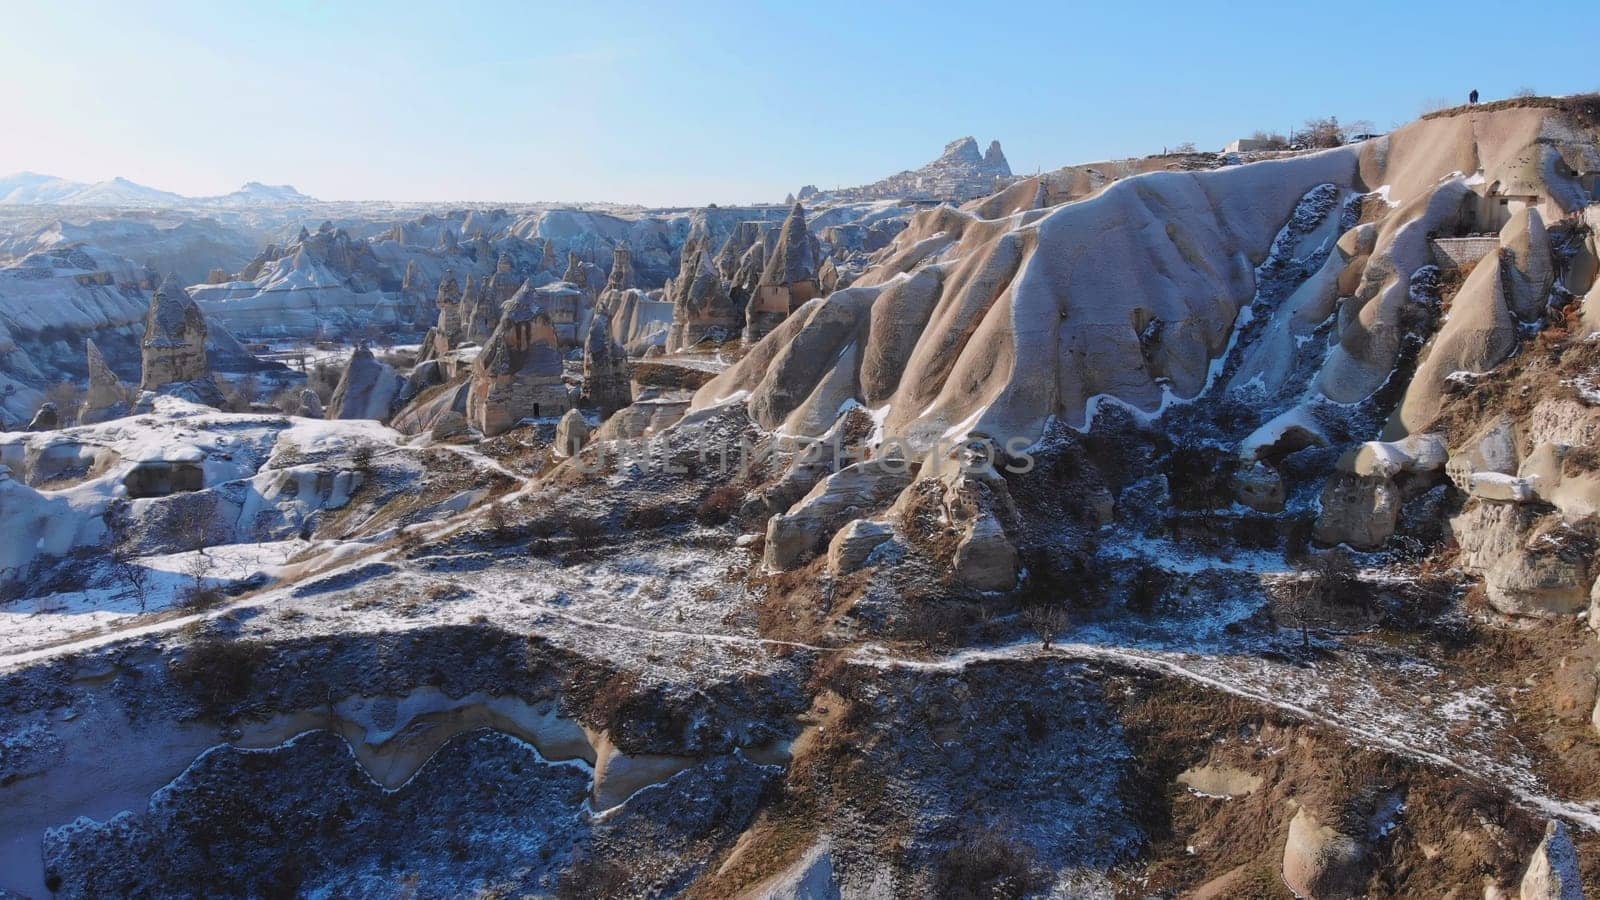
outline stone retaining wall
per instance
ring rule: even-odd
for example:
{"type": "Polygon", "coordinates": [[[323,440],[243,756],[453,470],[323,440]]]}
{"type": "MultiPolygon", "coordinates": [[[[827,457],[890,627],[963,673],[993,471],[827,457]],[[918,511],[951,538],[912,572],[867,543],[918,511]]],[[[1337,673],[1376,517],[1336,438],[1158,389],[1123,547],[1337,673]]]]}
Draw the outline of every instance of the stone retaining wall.
{"type": "Polygon", "coordinates": [[[1441,238],[1430,241],[1430,247],[1434,263],[1442,269],[1457,269],[1476,262],[1499,249],[1500,243],[1498,236],[1483,236],[1479,237],[1441,238]]]}

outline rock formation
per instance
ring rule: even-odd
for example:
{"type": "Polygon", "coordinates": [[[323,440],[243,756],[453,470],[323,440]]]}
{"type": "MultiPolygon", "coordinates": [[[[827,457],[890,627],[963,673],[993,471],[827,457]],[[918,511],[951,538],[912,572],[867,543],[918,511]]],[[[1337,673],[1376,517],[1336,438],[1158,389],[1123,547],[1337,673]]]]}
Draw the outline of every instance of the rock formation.
{"type": "Polygon", "coordinates": [[[1299,896],[1331,900],[1349,900],[1363,895],[1369,866],[1367,849],[1357,840],[1319,822],[1306,808],[1301,807],[1291,821],[1283,858],[1283,880],[1299,896]]]}
{"type": "Polygon", "coordinates": [[[461,342],[465,337],[462,317],[463,297],[461,289],[452,272],[447,271],[439,286],[435,300],[438,313],[436,328],[436,337],[441,343],[436,352],[441,355],[461,342]]]}
{"type": "Polygon", "coordinates": [[[1573,844],[1566,825],[1559,821],[1553,820],[1547,823],[1543,839],[1534,852],[1520,885],[1520,900],[1583,900],[1584,895],[1577,851],[1573,844]]]}
{"type": "Polygon", "coordinates": [[[413,272],[411,287],[374,252],[372,245],[325,221],[315,233],[302,229],[299,238],[288,246],[270,245],[240,272],[236,281],[192,286],[193,299],[217,325],[242,334],[304,337],[364,329],[372,325],[391,326],[414,319],[401,313],[408,303],[416,306],[415,314],[426,316],[425,272],[413,272]]]}
{"type": "Polygon", "coordinates": [[[362,343],[353,353],[329,402],[326,412],[327,419],[369,419],[384,421],[389,419],[394,401],[401,387],[402,380],[390,365],[377,359],[366,345],[362,343]]]}
{"type": "Polygon", "coordinates": [[[708,237],[701,236],[689,238],[684,247],[680,272],[673,283],[669,298],[673,304],[673,319],[666,346],[667,352],[675,352],[695,345],[703,340],[726,341],[737,335],[740,323],[739,311],[725,289],[722,279],[713,266],[708,237]]]}
{"type": "Polygon", "coordinates": [[[1013,176],[999,142],[992,140],[986,152],[980,153],[976,140],[970,136],[951,141],[937,159],[918,169],[905,171],[868,185],[824,191],[808,185],[798,193],[800,202],[816,203],[891,199],[933,201],[964,201],[986,196],[1004,187],[1013,176]]]}
{"type": "Polygon", "coordinates": [[[307,418],[315,418],[319,419],[324,417],[324,410],[317,393],[313,390],[307,388],[302,390],[299,397],[300,405],[300,415],[307,418]]]}
{"type": "Polygon", "coordinates": [[[60,419],[57,407],[54,402],[47,401],[42,403],[26,427],[27,432],[38,432],[56,430],[60,425],[60,419]]]}
{"type": "Polygon", "coordinates": [[[555,417],[571,407],[568,391],[562,380],[563,367],[554,326],[549,317],[537,304],[532,287],[524,285],[505,306],[495,330],[474,362],[472,380],[467,400],[467,419],[483,434],[491,436],[503,433],[525,418],[555,417]]]}
{"type": "Polygon", "coordinates": [[[569,252],[566,270],[561,277],[562,281],[571,284],[584,294],[587,302],[592,306],[598,297],[603,283],[596,266],[591,263],[581,260],[576,252],[569,252]]]}
{"type": "Polygon", "coordinates": [[[468,275],[461,302],[462,318],[462,340],[480,343],[488,338],[498,320],[499,307],[488,301],[483,284],[474,275],[468,275]]]}
{"type": "Polygon", "coordinates": [[[611,323],[604,314],[598,313],[593,318],[585,341],[583,358],[584,394],[588,401],[600,409],[602,418],[608,417],[617,410],[627,406],[632,402],[631,382],[629,378],[626,351],[611,337],[611,323]]]}
{"type": "Polygon", "coordinates": [[[822,292],[818,280],[815,242],[807,229],[804,208],[797,202],[781,227],[773,252],[767,259],[760,281],[748,303],[744,336],[745,341],[752,344],[764,337],[795,310],[822,292]]]}
{"type": "Polygon", "coordinates": [[[636,283],[633,268],[631,247],[624,241],[617,244],[613,250],[612,266],[603,291],[612,292],[622,292],[636,287],[636,283]]]}
{"type": "Polygon", "coordinates": [[[169,275],[153,294],[145,320],[145,334],[141,341],[141,375],[140,390],[182,394],[206,403],[221,405],[222,395],[211,375],[206,349],[207,327],[204,316],[174,275],[169,275]]]}
{"type": "Polygon", "coordinates": [[[421,270],[416,260],[412,259],[408,262],[401,284],[401,304],[400,315],[404,320],[414,322],[423,316],[427,305],[426,298],[427,290],[421,270]]]}
{"type": "Polygon", "coordinates": [[[484,293],[488,308],[495,313],[490,318],[498,322],[497,312],[503,309],[503,305],[514,297],[526,280],[518,277],[514,272],[514,262],[509,253],[500,253],[494,271],[486,281],[484,287],[484,293]]]}
{"type": "Polygon", "coordinates": [[[588,312],[583,293],[574,285],[564,282],[554,282],[537,288],[538,303],[548,314],[555,328],[560,346],[566,348],[574,348],[581,345],[582,328],[588,312]]]}
{"type": "Polygon", "coordinates": [[[557,456],[568,457],[575,455],[587,444],[592,430],[580,411],[574,408],[567,411],[558,422],[554,442],[554,452],[557,456]]]}
{"type": "Polygon", "coordinates": [[[94,424],[127,415],[129,409],[128,390],[109,367],[94,340],[90,338],[86,343],[87,362],[89,374],[88,388],[77,418],[78,424],[94,424]]]}

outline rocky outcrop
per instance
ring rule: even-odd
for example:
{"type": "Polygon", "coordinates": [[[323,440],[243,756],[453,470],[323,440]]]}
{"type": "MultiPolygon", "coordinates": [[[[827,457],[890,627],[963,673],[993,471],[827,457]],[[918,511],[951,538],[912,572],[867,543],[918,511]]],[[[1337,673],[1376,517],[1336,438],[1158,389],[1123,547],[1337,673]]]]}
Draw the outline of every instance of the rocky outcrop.
{"type": "Polygon", "coordinates": [[[41,405],[27,425],[25,431],[32,432],[51,431],[60,427],[60,418],[56,403],[47,401],[41,405]]]}
{"type": "Polygon", "coordinates": [[[847,574],[861,568],[876,549],[894,538],[894,529],[890,524],[861,519],[856,519],[849,522],[835,534],[828,547],[827,568],[833,574],[847,574]]]}
{"type": "Polygon", "coordinates": [[[491,334],[498,318],[499,307],[488,301],[485,289],[480,281],[474,275],[468,275],[461,302],[462,330],[461,339],[470,342],[483,342],[491,334]]]}
{"type": "Polygon", "coordinates": [[[571,407],[569,393],[562,379],[563,368],[555,328],[549,317],[535,301],[535,292],[525,284],[505,306],[495,330],[473,363],[471,384],[467,398],[467,420],[483,434],[491,436],[505,432],[524,419],[560,416],[571,407]]]}
{"type": "Polygon", "coordinates": [[[206,349],[207,327],[204,316],[174,275],[169,275],[153,294],[145,320],[145,334],[141,341],[142,376],[139,390],[182,394],[209,404],[220,405],[222,396],[211,375],[206,349]]]}
{"type": "Polygon", "coordinates": [[[614,246],[613,253],[612,265],[603,290],[619,292],[628,290],[637,286],[632,263],[632,252],[629,245],[625,240],[614,246]]]}
{"type": "Polygon", "coordinates": [[[346,367],[330,399],[326,413],[327,419],[368,419],[387,421],[391,415],[393,403],[401,388],[402,379],[390,365],[377,359],[364,343],[356,349],[346,367]]]}
{"type": "Polygon", "coordinates": [[[437,321],[434,334],[438,344],[435,349],[436,355],[441,355],[454,347],[465,338],[465,334],[462,315],[463,297],[461,289],[452,272],[447,271],[445,277],[441,280],[435,299],[435,304],[437,311],[437,321]]]}
{"type": "Polygon", "coordinates": [[[882,508],[910,483],[911,477],[905,462],[866,461],[847,466],[825,478],[786,512],[769,520],[764,549],[764,562],[769,568],[783,570],[797,567],[828,546],[829,540],[839,528],[862,513],[882,508]]]}
{"type": "Polygon", "coordinates": [[[599,295],[603,282],[596,266],[579,258],[577,253],[569,251],[567,266],[560,279],[572,285],[582,292],[588,304],[593,305],[599,295]]]}
{"type": "Polygon", "coordinates": [[[822,293],[817,276],[817,250],[815,240],[807,230],[804,208],[797,202],[780,229],[775,247],[767,259],[760,280],[747,305],[744,338],[747,343],[755,343],[763,338],[800,306],[822,293]]]}
{"type": "Polygon", "coordinates": [[[577,409],[569,409],[557,423],[553,451],[558,457],[567,457],[574,456],[587,444],[591,434],[591,429],[588,423],[577,409]]]}
{"type": "Polygon", "coordinates": [[[483,302],[487,304],[491,328],[497,323],[498,313],[517,293],[527,280],[514,273],[514,261],[510,254],[502,252],[497,259],[495,271],[485,280],[483,302]]]}
{"type": "MultiPolygon", "coordinates": [[[[218,284],[193,286],[193,299],[210,318],[237,334],[305,337],[328,336],[375,326],[391,327],[409,319],[402,314],[403,279],[374,253],[372,245],[325,221],[314,233],[302,228],[297,240],[286,247],[270,245],[239,273],[238,279],[218,284]]],[[[422,273],[417,272],[412,287],[417,304],[426,296],[422,273]]]]}
{"type": "Polygon", "coordinates": [[[593,318],[585,341],[583,359],[584,397],[600,410],[603,419],[633,402],[626,352],[611,336],[611,325],[607,316],[597,313],[593,318]]]}
{"type": "Polygon", "coordinates": [[[1233,477],[1238,501],[1251,509],[1270,514],[1281,512],[1284,508],[1286,496],[1286,487],[1279,471],[1265,462],[1255,461],[1242,469],[1233,477]]]}
{"type": "Polygon", "coordinates": [[[722,278],[713,266],[707,237],[696,237],[685,243],[680,273],[671,286],[669,297],[673,305],[673,319],[666,345],[668,353],[688,348],[708,339],[721,342],[736,336],[740,323],[739,311],[724,286],[722,278]]]}
{"type": "Polygon", "coordinates": [[[975,139],[969,136],[950,141],[937,159],[915,170],[908,170],[867,185],[822,192],[808,185],[797,194],[803,202],[897,199],[963,201],[993,194],[1012,178],[1012,172],[998,141],[992,141],[986,152],[981,152],[975,139]]]}
{"type": "Polygon", "coordinates": [[[324,417],[324,410],[320,399],[315,391],[308,388],[302,390],[299,397],[300,407],[299,415],[308,418],[315,418],[319,419],[324,417]]]}
{"type": "Polygon", "coordinates": [[[1007,524],[1015,525],[1019,519],[1007,484],[987,454],[974,446],[957,448],[944,458],[929,457],[923,464],[916,482],[897,499],[894,510],[902,518],[902,528],[930,534],[936,545],[955,546],[945,561],[955,583],[976,591],[1005,591],[1015,587],[1021,568],[1019,555],[1007,532],[1007,524]],[[933,537],[941,528],[946,535],[933,537]]]}
{"type": "Polygon", "coordinates": [[[1393,535],[1402,505],[1400,492],[1389,478],[1374,476],[1363,477],[1352,472],[1339,471],[1329,478],[1321,497],[1321,509],[1314,528],[1314,539],[1325,544],[1347,544],[1355,548],[1368,550],[1379,548],[1393,535]]]}
{"type": "MultiPolygon", "coordinates": [[[[1114,181],[1084,199],[1047,208],[933,208],[918,212],[878,263],[822,304],[840,308],[785,325],[698,394],[697,407],[746,391],[753,416],[767,428],[766,411],[806,409],[814,392],[884,410],[883,435],[904,438],[919,450],[955,429],[1036,439],[1051,419],[1080,428],[1112,399],[1147,416],[1206,392],[1236,396],[1265,421],[1296,411],[1307,421],[1325,399],[1347,406],[1367,402],[1426,337],[1430,319],[1428,230],[1454,228],[1481,182],[1534,179],[1543,206],[1573,208],[1583,190],[1557,159],[1592,154],[1592,137],[1534,107],[1420,121],[1376,141],[1264,163],[1185,172],[1155,172],[1114,181]],[[818,328],[806,356],[838,361],[817,367],[782,347],[818,328]],[[1470,150],[1483,175],[1461,176],[1456,147],[1470,150]],[[1390,186],[1382,198],[1366,193],[1376,183],[1390,186]],[[1361,223],[1358,208],[1374,211],[1378,220],[1361,223]]],[[[791,431],[815,436],[830,422],[791,423],[791,431]]],[[[1403,417],[1396,439],[1427,424],[1403,417]]],[[[1458,294],[1446,324],[1457,323],[1458,294]]],[[[1538,265],[1526,267],[1535,289],[1538,265]]]]}
{"type": "Polygon", "coordinates": [[[408,261],[402,280],[400,296],[400,316],[404,321],[415,322],[424,317],[427,306],[427,290],[424,277],[416,259],[408,261]]]}
{"type": "Polygon", "coordinates": [[[1564,822],[1552,820],[1547,823],[1543,839],[1534,852],[1520,884],[1520,900],[1583,900],[1584,894],[1577,852],[1564,822]]]}
{"type": "Polygon", "coordinates": [[[1303,805],[1291,820],[1283,858],[1283,877],[1285,884],[1299,896],[1319,900],[1345,900],[1362,896],[1365,892],[1369,863],[1367,850],[1359,841],[1319,822],[1303,805]]]}
{"type": "Polygon", "coordinates": [[[78,424],[94,424],[127,415],[129,408],[129,390],[109,367],[92,337],[86,341],[86,350],[89,381],[85,397],[77,417],[78,424]]]}

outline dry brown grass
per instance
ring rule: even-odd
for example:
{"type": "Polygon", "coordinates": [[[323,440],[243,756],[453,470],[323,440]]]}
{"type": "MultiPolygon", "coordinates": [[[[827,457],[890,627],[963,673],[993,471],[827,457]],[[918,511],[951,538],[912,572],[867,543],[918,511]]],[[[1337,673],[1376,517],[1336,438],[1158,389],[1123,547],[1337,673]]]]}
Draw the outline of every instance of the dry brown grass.
{"type": "Polygon", "coordinates": [[[1520,108],[1539,108],[1561,110],[1583,125],[1592,127],[1600,124],[1600,92],[1563,97],[1517,97],[1473,105],[1462,105],[1434,111],[1423,114],[1420,119],[1427,120],[1451,117],[1464,114],[1487,113],[1520,108]]]}
{"type": "Polygon", "coordinates": [[[1140,761],[1138,788],[1131,797],[1152,840],[1140,886],[1153,894],[1180,893],[1239,868],[1278,874],[1290,819],[1302,805],[1321,822],[1358,832],[1389,797],[1402,794],[1407,807],[1389,838],[1374,845],[1368,897],[1431,896],[1443,885],[1469,885],[1477,889],[1486,874],[1503,884],[1513,884],[1539,836],[1542,822],[1511,804],[1496,785],[1475,782],[1386,754],[1353,747],[1338,735],[1235,698],[1219,698],[1194,685],[1162,679],[1136,681],[1123,723],[1140,761]],[[1202,763],[1240,768],[1262,778],[1262,786],[1248,796],[1224,799],[1195,796],[1172,781],[1181,770],[1202,763]]]}

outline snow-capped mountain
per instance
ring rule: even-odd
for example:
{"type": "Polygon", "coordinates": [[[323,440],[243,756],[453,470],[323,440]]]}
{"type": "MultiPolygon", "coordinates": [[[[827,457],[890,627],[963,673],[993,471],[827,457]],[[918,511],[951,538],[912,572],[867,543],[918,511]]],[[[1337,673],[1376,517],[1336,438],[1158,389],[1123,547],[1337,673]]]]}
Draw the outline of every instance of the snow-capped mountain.
{"type": "Polygon", "coordinates": [[[126,207],[175,207],[198,206],[230,207],[247,206],[271,206],[317,202],[288,185],[268,185],[253,181],[228,194],[205,197],[191,197],[142,185],[119,176],[106,181],[86,183],[30,172],[21,172],[0,178],[0,204],[126,207]]]}
{"type": "Polygon", "coordinates": [[[316,199],[300,192],[291,185],[269,185],[251,181],[229,194],[208,198],[198,198],[199,202],[228,206],[280,205],[318,202],[316,199]]]}

